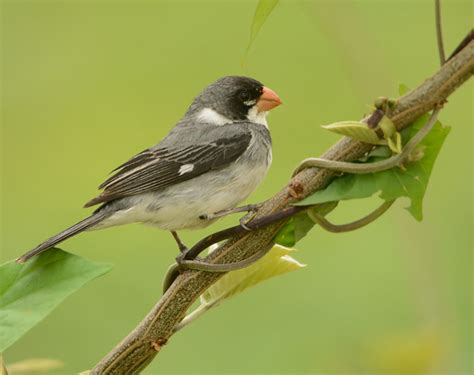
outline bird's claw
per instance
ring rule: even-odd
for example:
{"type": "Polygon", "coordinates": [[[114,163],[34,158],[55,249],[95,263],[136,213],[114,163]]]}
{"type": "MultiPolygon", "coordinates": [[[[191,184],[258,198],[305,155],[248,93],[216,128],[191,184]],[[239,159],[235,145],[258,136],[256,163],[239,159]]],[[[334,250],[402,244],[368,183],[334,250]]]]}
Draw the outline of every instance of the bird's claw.
{"type": "Polygon", "coordinates": [[[241,227],[247,231],[252,231],[252,229],[248,226],[247,225],[255,216],[257,212],[258,207],[256,204],[255,207],[246,214],[246,215],[239,219],[239,223],[241,227]]]}

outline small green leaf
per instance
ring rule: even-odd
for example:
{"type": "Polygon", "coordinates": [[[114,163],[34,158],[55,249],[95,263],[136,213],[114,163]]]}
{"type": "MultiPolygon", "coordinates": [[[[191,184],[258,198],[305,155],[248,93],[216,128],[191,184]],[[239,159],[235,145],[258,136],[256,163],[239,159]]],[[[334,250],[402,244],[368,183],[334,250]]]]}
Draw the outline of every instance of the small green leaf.
{"type": "Polygon", "coordinates": [[[293,217],[288,220],[288,221],[279,231],[274,238],[273,241],[275,243],[283,246],[290,247],[294,246],[296,244],[295,231],[294,217],[293,217]]]}
{"type": "Polygon", "coordinates": [[[248,53],[255,39],[261,28],[270,14],[278,4],[279,0],[259,0],[256,8],[251,27],[250,35],[249,40],[244,56],[243,61],[248,53]]]}
{"type": "Polygon", "coordinates": [[[397,131],[397,130],[394,124],[391,120],[391,119],[384,115],[378,125],[381,128],[384,135],[384,138],[391,138],[397,131]]]}
{"type": "MultiPolygon", "coordinates": [[[[368,197],[380,191],[380,197],[385,200],[392,200],[404,196],[410,198],[411,204],[408,210],[417,220],[422,220],[422,202],[434,163],[445,140],[450,130],[449,126],[444,128],[438,121],[431,131],[420,144],[424,155],[419,161],[409,163],[405,166],[405,170],[394,168],[383,172],[364,174],[346,174],[334,180],[326,189],[318,191],[296,205],[310,205],[342,200],[356,199],[368,197]]],[[[409,139],[421,128],[425,125],[428,119],[428,115],[423,115],[412,125],[409,135],[409,139]]],[[[369,158],[372,160],[377,158],[369,158]]]]}
{"type": "MultiPolygon", "coordinates": [[[[309,218],[306,212],[301,212],[290,219],[277,234],[272,241],[283,246],[293,246],[300,240],[305,237],[315,224],[313,220],[309,218]]],[[[315,211],[324,216],[333,210],[337,206],[338,202],[330,202],[312,206],[310,209],[315,211]]]]}
{"type": "Polygon", "coordinates": [[[296,215],[289,219],[289,220],[277,234],[273,240],[274,243],[289,247],[293,246],[302,238],[308,233],[315,224],[308,216],[307,214],[303,212],[296,215]]]}
{"type": "Polygon", "coordinates": [[[385,158],[392,156],[392,153],[390,149],[386,146],[378,146],[371,150],[364,158],[358,159],[361,161],[366,161],[370,158],[374,157],[385,158]]]}
{"type": "Polygon", "coordinates": [[[7,262],[0,266],[0,299],[1,303],[0,316],[0,353],[15,342],[24,334],[44,318],[60,303],[68,296],[89,281],[111,270],[111,265],[96,263],[58,249],[52,249],[36,257],[24,264],[19,264],[14,261],[7,262]]]}
{"type": "Polygon", "coordinates": [[[402,96],[409,92],[410,90],[410,89],[407,85],[403,84],[400,84],[399,87],[399,95],[402,96]]]}
{"type": "Polygon", "coordinates": [[[347,136],[356,140],[372,144],[379,144],[380,140],[375,130],[369,128],[365,123],[353,121],[343,121],[345,122],[340,122],[322,126],[322,128],[326,129],[341,135],[347,136]]]}
{"type": "Polygon", "coordinates": [[[399,154],[402,152],[402,140],[401,136],[399,132],[397,132],[390,138],[388,138],[386,139],[388,146],[394,153],[399,154]]]}
{"type": "Polygon", "coordinates": [[[202,294],[201,299],[201,304],[214,306],[220,303],[224,300],[233,296],[257,284],[270,278],[284,274],[305,267],[289,255],[294,251],[294,249],[283,247],[279,245],[275,245],[265,256],[250,266],[240,270],[229,272],[220,279],[202,294]]]}

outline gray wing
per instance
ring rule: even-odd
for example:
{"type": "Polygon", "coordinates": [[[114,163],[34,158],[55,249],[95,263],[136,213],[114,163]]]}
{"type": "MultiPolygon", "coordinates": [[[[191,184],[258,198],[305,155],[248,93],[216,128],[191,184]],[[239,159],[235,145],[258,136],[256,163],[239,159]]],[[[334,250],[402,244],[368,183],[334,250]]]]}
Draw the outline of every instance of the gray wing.
{"type": "MultiPolygon", "coordinates": [[[[195,144],[187,144],[181,148],[173,147],[173,143],[169,139],[154,147],[143,151],[115,169],[116,173],[99,186],[99,189],[104,189],[102,193],[85,204],[86,207],[128,196],[160,190],[166,187],[191,179],[209,171],[221,168],[237,160],[246,150],[250,143],[252,135],[248,129],[239,127],[239,131],[231,131],[227,136],[224,129],[210,130],[208,136],[200,136],[200,141],[195,144]]],[[[191,133],[195,130],[189,129],[191,133]]]]}

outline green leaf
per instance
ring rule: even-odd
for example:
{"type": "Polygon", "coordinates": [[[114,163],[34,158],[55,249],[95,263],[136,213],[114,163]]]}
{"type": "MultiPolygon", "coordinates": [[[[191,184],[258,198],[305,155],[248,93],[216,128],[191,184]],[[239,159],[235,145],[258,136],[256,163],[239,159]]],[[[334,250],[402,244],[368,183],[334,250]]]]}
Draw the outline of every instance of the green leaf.
{"type": "Polygon", "coordinates": [[[400,133],[398,132],[397,132],[390,138],[388,138],[386,139],[388,146],[394,153],[399,154],[402,152],[402,138],[400,133]]]}
{"type": "MultiPolygon", "coordinates": [[[[276,235],[272,241],[281,245],[290,247],[295,245],[300,240],[310,231],[315,224],[313,220],[309,218],[306,212],[301,212],[290,219],[276,235]]],[[[309,209],[313,210],[324,216],[333,210],[337,206],[338,202],[330,202],[313,206],[309,209]]]]}
{"type": "Polygon", "coordinates": [[[288,247],[294,246],[296,244],[295,231],[294,217],[293,217],[288,220],[288,221],[279,231],[275,236],[273,239],[273,242],[280,245],[288,247]]]}
{"type": "Polygon", "coordinates": [[[353,121],[344,121],[327,125],[323,125],[322,128],[329,130],[335,133],[339,134],[364,142],[372,144],[379,144],[380,140],[375,131],[367,126],[367,124],[361,122],[353,121]]]}
{"type": "Polygon", "coordinates": [[[375,157],[386,158],[391,157],[392,153],[388,146],[377,146],[372,150],[365,156],[363,158],[359,159],[359,161],[363,161],[365,162],[371,158],[375,157]]]}
{"type": "Polygon", "coordinates": [[[284,226],[276,235],[273,240],[273,242],[281,245],[290,247],[293,246],[310,231],[315,224],[308,216],[306,213],[299,213],[291,218],[284,226]]]}
{"type": "MultiPolygon", "coordinates": [[[[408,210],[417,220],[422,220],[422,202],[433,166],[439,152],[450,130],[449,126],[444,128],[438,121],[431,131],[420,144],[424,149],[422,158],[418,161],[407,164],[404,170],[396,168],[381,172],[366,174],[346,174],[334,180],[326,189],[318,191],[296,205],[311,205],[334,201],[364,198],[380,192],[380,197],[385,200],[390,200],[405,196],[410,199],[411,204],[408,210]]],[[[422,127],[426,124],[429,115],[423,115],[413,125],[410,130],[409,139],[422,127]]],[[[370,158],[371,161],[380,158],[370,158]]]]}
{"type": "Polygon", "coordinates": [[[201,305],[215,306],[224,300],[233,296],[261,282],[273,277],[297,270],[305,266],[294,259],[289,255],[296,250],[289,248],[283,247],[279,245],[275,245],[265,256],[250,266],[240,270],[229,272],[220,279],[202,294],[201,299],[201,305]]]}
{"type": "Polygon", "coordinates": [[[382,129],[384,136],[384,138],[390,138],[396,134],[397,130],[391,119],[384,115],[378,125],[378,127],[382,129]]]}
{"type": "Polygon", "coordinates": [[[399,95],[402,96],[409,92],[410,90],[410,88],[406,85],[402,83],[402,84],[399,85],[399,95]]]}
{"type": "Polygon", "coordinates": [[[0,266],[0,299],[1,303],[0,316],[0,353],[15,342],[24,334],[44,318],[60,303],[69,295],[91,280],[111,270],[111,265],[96,263],[58,249],[52,249],[36,257],[24,264],[19,264],[14,261],[7,262],[0,266]]]}
{"type": "Polygon", "coordinates": [[[244,60],[250,49],[258,33],[263,25],[270,14],[278,4],[279,0],[259,0],[256,8],[251,27],[250,35],[248,45],[245,52],[244,60]]]}

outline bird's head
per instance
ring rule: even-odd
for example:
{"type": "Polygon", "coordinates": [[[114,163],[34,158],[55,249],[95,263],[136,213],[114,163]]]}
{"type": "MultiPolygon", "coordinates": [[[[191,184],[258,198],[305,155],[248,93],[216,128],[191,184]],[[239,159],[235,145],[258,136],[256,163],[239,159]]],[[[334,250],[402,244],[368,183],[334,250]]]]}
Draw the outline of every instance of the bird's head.
{"type": "Polygon", "coordinates": [[[215,123],[220,125],[234,121],[248,120],[252,122],[266,124],[266,116],[268,111],[278,106],[282,103],[277,94],[272,90],[266,87],[258,81],[249,77],[237,76],[226,76],[216,81],[204,89],[199,96],[197,96],[191,106],[190,110],[197,115],[199,119],[208,122],[215,123]]]}

